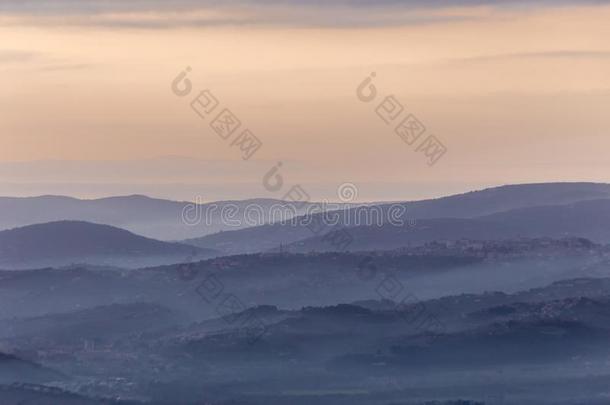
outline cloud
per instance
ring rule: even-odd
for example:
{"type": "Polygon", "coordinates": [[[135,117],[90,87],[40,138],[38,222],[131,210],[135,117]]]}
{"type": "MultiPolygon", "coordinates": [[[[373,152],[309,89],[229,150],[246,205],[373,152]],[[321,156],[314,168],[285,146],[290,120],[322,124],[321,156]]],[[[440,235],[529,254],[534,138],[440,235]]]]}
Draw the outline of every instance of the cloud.
{"type": "Polygon", "coordinates": [[[89,27],[127,29],[161,29],[184,28],[198,28],[232,26],[248,26],[318,28],[384,27],[421,25],[472,20],[479,17],[467,15],[398,15],[394,13],[373,16],[369,14],[363,15],[356,13],[349,15],[343,14],[340,20],[335,14],[324,13],[304,15],[300,13],[295,15],[287,13],[282,14],[276,13],[272,16],[262,15],[243,15],[239,13],[235,13],[224,16],[206,17],[200,17],[187,14],[166,16],[149,14],[140,16],[131,14],[127,17],[113,15],[109,16],[105,15],[83,17],[79,16],[53,17],[31,17],[7,20],[0,19],[0,24],[5,26],[16,25],[76,27],[89,27]]]}
{"type": "Polygon", "coordinates": [[[543,58],[566,59],[574,60],[581,59],[610,59],[610,51],[591,51],[569,50],[561,50],[559,51],[529,52],[499,54],[453,59],[450,62],[487,62],[511,60],[524,59],[538,59],[543,58]]]}
{"type": "Polygon", "coordinates": [[[16,13],[47,15],[135,12],[168,11],[178,12],[211,8],[234,7],[292,7],[296,8],[305,7],[324,9],[341,8],[363,8],[368,9],[392,7],[403,7],[412,9],[431,8],[446,8],[480,6],[508,6],[517,5],[554,6],[558,5],[609,4],[610,0],[223,0],[175,0],[171,1],[163,0],[3,0],[0,4],[0,13],[16,13]]]}
{"type": "Polygon", "coordinates": [[[64,71],[81,70],[90,69],[95,65],[89,64],[54,64],[52,65],[46,65],[39,68],[38,70],[42,72],[49,72],[64,71]]]}
{"type": "Polygon", "coordinates": [[[78,63],[71,63],[67,60],[54,57],[46,53],[40,52],[20,50],[0,50],[0,65],[13,65],[22,68],[26,66],[35,71],[42,72],[50,72],[72,70],[81,70],[93,68],[95,66],[91,64],[78,63]]]}
{"type": "Polygon", "coordinates": [[[0,63],[17,63],[28,62],[38,57],[40,55],[34,52],[15,50],[0,50],[0,63]]]}
{"type": "Polygon", "coordinates": [[[8,25],[25,23],[35,25],[86,26],[153,29],[160,28],[259,25],[281,25],[315,27],[364,27],[430,24],[480,18],[466,12],[460,13],[459,9],[481,6],[494,7],[551,7],[567,5],[610,5],[610,0],[319,0],[176,0],[172,1],[162,0],[3,0],[0,4],[0,24],[8,25]],[[452,9],[452,13],[441,13],[442,9],[452,9]]]}

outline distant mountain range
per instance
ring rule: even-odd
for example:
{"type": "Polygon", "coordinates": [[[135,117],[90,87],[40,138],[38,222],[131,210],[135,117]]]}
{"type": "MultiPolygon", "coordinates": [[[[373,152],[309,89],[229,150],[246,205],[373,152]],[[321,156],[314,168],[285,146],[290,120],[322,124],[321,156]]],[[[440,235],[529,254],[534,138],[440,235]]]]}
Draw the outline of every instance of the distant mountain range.
{"type": "Polygon", "coordinates": [[[566,183],[545,183],[506,185],[439,198],[405,203],[410,218],[423,219],[428,218],[473,218],[505,211],[535,206],[563,205],[580,201],[610,198],[610,184],[602,183],[566,183]]]}
{"type": "MultiPolygon", "coordinates": [[[[348,228],[353,241],[349,246],[348,250],[362,250],[391,249],[412,244],[419,244],[439,239],[506,239],[518,237],[556,237],[581,236],[603,243],[610,242],[610,198],[610,185],[590,183],[547,183],[504,186],[431,200],[352,208],[337,215],[337,225],[316,234],[307,226],[305,217],[293,223],[267,225],[240,230],[223,232],[184,241],[189,244],[223,251],[228,254],[275,250],[282,244],[295,251],[307,252],[312,250],[321,251],[337,250],[329,234],[342,227],[348,228]],[[391,207],[400,205],[404,208],[401,226],[387,223],[391,207]],[[363,224],[363,218],[375,219],[374,211],[383,212],[381,216],[385,221],[381,226],[363,224]]],[[[311,222],[324,222],[323,213],[312,216],[311,222]]]]}
{"type": "Polygon", "coordinates": [[[258,211],[250,219],[252,224],[259,225],[270,222],[274,211],[276,216],[282,213],[289,214],[293,212],[303,214],[310,203],[298,204],[272,199],[255,199],[239,201],[223,201],[198,204],[151,198],[141,195],[131,195],[88,200],[59,196],[21,197],[0,197],[0,230],[42,223],[65,220],[84,221],[116,226],[147,237],[170,241],[196,237],[224,230],[233,230],[250,226],[244,218],[244,212],[248,206],[256,206],[258,211]],[[231,211],[230,218],[240,221],[222,221],[222,210],[231,211]],[[186,209],[187,221],[183,221],[183,213],[186,209]]]}
{"type": "Polygon", "coordinates": [[[141,267],[148,265],[186,261],[216,256],[217,252],[184,244],[164,242],[139,236],[125,230],[110,226],[78,221],[60,221],[27,226],[0,232],[0,268],[9,269],[17,269],[50,266],[63,266],[75,263],[103,264],[130,267],[141,267]]]}
{"type": "MultiPolygon", "coordinates": [[[[349,233],[353,240],[348,249],[353,251],[364,250],[384,250],[413,245],[418,245],[437,240],[455,240],[464,239],[495,240],[544,237],[558,238],[571,237],[583,237],[599,243],[610,243],[610,199],[585,201],[564,205],[540,206],[516,209],[476,218],[447,218],[418,220],[414,226],[395,226],[387,223],[380,227],[374,226],[362,226],[349,228],[349,233]]],[[[288,245],[286,249],[298,252],[337,250],[331,242],[333,233],[308,238],[288,245]]]]}
{"type": "Polygon", "coordinates": [[[5,269],[64,265],[80,263],[123,266],[129,268],[189,261],[215,256],[278,251],[302,252],[391,250],[408,246],[416,246],[439,240],[496,240],[547,237],[553,238],[582,237],[598,243],[610,243],[610,185],[589,183],[548,183],[505,186],[431,200],[351,207],[329,213],[297,216],[295,220],[248,227],[241,221],[252,204],[256,204],[264,222],[271,220],[272,206],[293,206],[276,200],[252,200],[200,205],[153,199],[141,196],[117,197],[95,200],[80,200],[62,197],[0,198],[0,206],[5,216],[0,223],[42,221],[49,218],[58,218],[62,220],[0,231],[0,267],[5,269]],[[180,243],[163,242],[131,233],[135,229],[141,230],[140,234],[181,235],[203,232],[206,218],[214,220],[216,229],[246,228],[185,239],[180,243]],[[223,221],[220,214],[224,207],[231,206],[232,216],[237,222],[223,221]],[[399,224],[387,221],[396,207],[402,208],[399,224]],[[189,218],[201,224],[190,226],[182,221],[183,210],[188,211],[189,218]],[[349,240],[344,245],[333,242],[346,233],[349,240]],[[336,225],[326,225],[329,215],[335,215],[336,225]],[[315,234],[310,223],[324,224],[315,234]],[[72,221],[73,217],[83,218],[87,221],[72,221]],[[123,230],[114,226],[121,223],[123,230]],[[366,223],[367,218],[375,222],[366,223]]]}
{"type": "Polygon", "coordinates": [[[64,378],[60,373],[51,370],[29,361],[21,359],[13,355],[7,354],[0,352],[0,384],[14,383],[20,381],[26,381],[30,383],[38,383],[47,382],[64,378]]]}
{"type": "Polygon", "coordinates": [[[290,309],[313,305],[330,305],[380,297],[377,288],[389,274],[403,285],[402,290],[415,292],[421,299],[468,292],[499,291],[508,292],[545,285],[565,278],[588,277],[610,277],[610,248],[592,244],[584,240],[540,240],[507,241],[495,243],[471,241],[448,247],[438,243],[416,248],[382,252],[290,254],[256,254],[214,258],[190,263],[126,270],[80,265],[56,269],[44,268],[36,270],[0,271],[0,320],[15,317],[35,318],[45,314],[79,311],[98,306],[108,307],[106,313],[116,304],[128,304],[136,302],[155,303],[192,317],[196,320],[216,315],[217,303],[207,303],[195,289],[207,278],[221,286],[225,294],[235,294],[244,305],[271,304],[290,309]]]}

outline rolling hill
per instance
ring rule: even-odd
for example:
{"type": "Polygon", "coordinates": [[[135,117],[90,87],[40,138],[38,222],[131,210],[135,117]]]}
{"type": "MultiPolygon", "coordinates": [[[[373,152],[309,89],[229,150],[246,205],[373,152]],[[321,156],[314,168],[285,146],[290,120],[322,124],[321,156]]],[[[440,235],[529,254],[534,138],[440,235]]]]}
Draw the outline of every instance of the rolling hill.
{"type": "MultiPolygon", "coordinates": [[[[577,202],[564,205],[541,206],[522,208],[471,219],[447,218],[418,220],[416,226],[395,226],[387,223],[380,227],[374,226],[364,226],[349,228],[349,233],[353,242],[345,249],[354,251],[363,250],[388,250],[413,245],[418,245],[437,240],[458,240],[462,239],[497,240],[545,237],[554,238],[577,237],[586,238],[598,243],[610,243],[610,199],[577,202]]],[[[291,244],[285,247],[291,251],[301,252],[338,250],[331,242],[333,235],[329,234],[312,237],[291,244]]]]}
{"type": "Polygon", "coordinates": [[[95,264],[115,265],[129,267],[139,267],[143,265],[188,261],[184,258],[202,258],[214,256],[216,252],[183,244],[164,242],[136,235],[128,231],[110,226],[77,221],[60,221],[17,228],[0,232],[0,268],[9,269],[68,265],[75,262],[95,264]]]}
{"type": "Polygon", "coordinates": [[[18,382],[38,383],[59,380],[65,378],[61,374],[52,370],[43,367],[35,363],[21,359],[13,355],[0,352],[0,384],[4,384],[18,382]]]}
{"type": "MultiPolygon", "coordinates": [[[[603,224],[607,219],[610,185],[590,183],[546,183],[537,184],[511,185],[429,200],[352,208],[337,215],[337,225],[350,227],[350,232],[356,240],[350,250],[391,249],[415,243],[423,243],[437,239],[502,239],[523,236],[547,236],[554,237],[577,236],[587,237],[600,242],[610,241],[610,235],[603,224]],[[405,209],[401,218],[404,226],[397,226],[387,223],[391,207],[399,205],[405,209]],[[367,226],[363,218],[376,219],[374,211],[383,212],[384,223],[367,226]],[[601,222],[595,223],[598,216],[601,222]],[[413,226],[414,219],[418,223],[413,226]]],[[[331,230],[330,226],[316,236],[307,226],[306,217],[300,217],[297,222],[282,224],[273,224],[246,229],[218,233],[184,241],[195,246],[217,249],[230,254],[259,252],[274,249],[283,244],[300,251],[321,250],[333,250],[333,245],[321,239],[331,230]]],[[[323,215],[315,214],[318,219],[323,215]]]]}
{"type": "Polygon", "coordinates": [[[249,226],[245,221],[226,223],[222,219],[223,209],[235,211],[235,218],[244,218],[244,210],[249,206],[260,207],[261,220],[256,222],[256,226],[270,221],[270,212],[279,206],[286,209],[277,211],[290,213],[293,208],[298,213],[303,213],[308,204],[297,207],[292,203],[271,199],[254,199],[239,201],[223,201],[201,204],[196,204],[152,198],[141,195],[130,195],[88,200],[59,196],[47,196],[18,198],[14,197],[0,197],[0,229],[7,229],[41,223],[70,220],[91,222],[119,227],[147,237],[163,240],[176,240],[196,237],[224,230],[244,228],[249,226]],[[194,222],[190,224],[183,222],[182,215],[184,209],[188,210],[194,222]]]}

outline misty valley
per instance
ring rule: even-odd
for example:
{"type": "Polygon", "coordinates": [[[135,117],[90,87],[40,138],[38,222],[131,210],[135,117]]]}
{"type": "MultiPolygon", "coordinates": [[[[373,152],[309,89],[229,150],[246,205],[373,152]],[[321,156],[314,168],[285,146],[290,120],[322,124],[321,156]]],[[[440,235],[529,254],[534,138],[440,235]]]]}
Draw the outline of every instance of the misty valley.
{"type": "MultiPolygon", "coordinates": [[[[0,233],[0,402],[4,404],[365,404],[606,404],[610,399],[610,228],[610,185],[564,183],[500,187],[438,199],[403,203],[409,220],[402,224],[362,225],[337,224],[314,235],[304,221],[278,222],[177,240],[175,234],[192,235],[194,229],[181,230],[180,209],[171,209],[162,221],[175,223],[156,239],[131,232],[130,226],[144,227],[147,214],[142,207],[139,219],[129,214],[141,199],[132,200],[113,208],[114,222],[85,221],[78,202],[59,219],[57,204],[44,209],[48,199],[0,199],[0,206],[39,205],[40,224],[18,223],[0,233]],[[338,231],[352,238],[340,247],[332,243],[338,231]],[[123,215],[124,229],[116,225],[123,215]]],[[[159,199],[156,207],[176,205],[159,199]]],[[[344,207],[347,219],[355,207],[344,207]]]]}

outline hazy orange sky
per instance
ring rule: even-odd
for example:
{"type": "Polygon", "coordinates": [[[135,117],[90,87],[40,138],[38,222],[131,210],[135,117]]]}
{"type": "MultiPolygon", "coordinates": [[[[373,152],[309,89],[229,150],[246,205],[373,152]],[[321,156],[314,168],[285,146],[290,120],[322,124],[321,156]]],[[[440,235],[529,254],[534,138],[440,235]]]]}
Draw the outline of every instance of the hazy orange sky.
{"type": "Polygon", "coordinates": [[[185,199],[196,192],[212,199],[253,196],[270,197],[260,186],[260,177],[274,162],[283,161],[286,178],[309,185],[314,198],[325,198],[339,184],[348,181],[359,185],[362,200],[419,198],[496,184],[548,181],[609,181],[610,157],[610,5],[605,2],[561,2],[487,1],[330,1],[317,6],[297,1],[229,1],[220,6],[210,1],[27,1],[7,0],[0,5],[0,101],[0,195],[65,194],[88,197],[135,192],[185,199]],[[207,88],[264,142],[262,149],[247,162],[188,107],[192,97],[179,98],[170,91],[171,81],[188,65],[194,93],[207,88]],[[375,85],[381,96],[393,95],[447,147],[447,152],[435,166],[427,166],[425,157],[403,141],[373,112],[377,103],[366,104],[356,98],[356,88],[369,73],[376,72],[375,85]],[[102,161],[83,166],[63,161],[102,161]],[[109,170],[118,159],[123,170],[109,170]],[[181,168],[167,170],[169,162],[181,168]]]}

